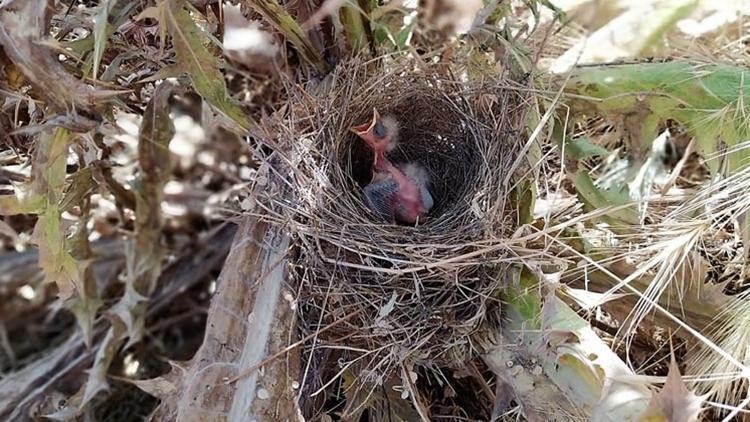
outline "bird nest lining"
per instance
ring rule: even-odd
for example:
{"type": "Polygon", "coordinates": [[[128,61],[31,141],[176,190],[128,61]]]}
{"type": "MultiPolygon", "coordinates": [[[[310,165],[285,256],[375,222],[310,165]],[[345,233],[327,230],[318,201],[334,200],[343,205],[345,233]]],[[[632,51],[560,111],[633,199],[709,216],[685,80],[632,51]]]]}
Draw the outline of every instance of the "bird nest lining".
{"type": "MultiPolygon", "coordinates": [[[[386,156],[395,163],[417,163],[428,172],[429,180],[429,188],[436,202],[435,206],[430,212],[428,222],[434,222],[446,214],[463,211],[460,199],[471,195],[472,183],[478,172],[480,143],[476,133],[463,123],[464,117],[459,109],[452,104],[438,92],[416,89],[410,93],[402,92],[395,98],[388,98],[386,104],[373,104],[382,114],[396,118],[399,123],[399,138],[398,147],[386,156]]],[[[373,152],[353,133],[345,137],[337,152],[338,161],[360,188],[366,186],[372,179],[373,152]]],[[[352,116],[358,116],[355,121],[364,122],[370,118],[373,109],[366,110],[352,110],[352,116]]]]}
{"type": "Polygon", "coordinates": [[[290,165],[285,183],[294,193],[293,201],[270,196],[279,221],[291,225],[298,247],[293,269],[299,281],[301,326],[309,330],[338,321],[337,325],[318,337],[330,344],[380,351],[371,357],[376,361],[388,355],[393,363],[407,352],[418,362],[460,363],[472,349],[470,337],[487,318],[488,309],[499,309],[496,294],[500,282],[497,276],[506,254],[503,242],[516,228],[517,214],[507,191],[518,179],[513,175],[529,170],[516,162],[521,146],[525,119],[524,91],[501,78],[485,80],[481,83],[467,83],[444,73],[445,68],[435,65],[400,63],[377,64],[358,61],[338,66],[338,71],[320,84],[303,90],[290,84],[288,116],[273,129],[274,142],[287,144],[284,161],[290,165]],[[371,180],[373,155],[349,128],[371,120],[373,109],[399,120],[399,146],[387,156],[394,163],[417,162],[427,170],[435,205],[424,221],[415,226],[380,223],[365,204],[362,188],[371,180]]]}

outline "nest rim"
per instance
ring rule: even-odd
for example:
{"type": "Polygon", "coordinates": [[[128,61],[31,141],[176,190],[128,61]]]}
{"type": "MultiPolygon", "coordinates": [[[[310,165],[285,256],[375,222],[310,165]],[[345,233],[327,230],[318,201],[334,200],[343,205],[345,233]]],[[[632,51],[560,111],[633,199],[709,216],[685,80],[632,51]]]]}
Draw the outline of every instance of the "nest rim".
{"type": "Polygon", "coordinates": [[[327,332],[326,340],[349,339],[348,345],[371,349],[396,339],[399,348],[413,349],[420,361],[456,365],[475,351],[471,338],[501,305],[493,296],[501,282],[496,265],[503,265],[505,249],[490,247],[516,231],[514,210],[508,212],[508,187],[515,179],[501,170],[514,168],[522,147],[525,125],[524,100],[516,85],[501,78],[469,83],[441,72],[440,66],[414,67],[412,63],[392,63],[388,72],[367,62],[355,60],[339,67],[329,80],[318,86],[315,94],[292,95],[295,120],[300,128],[285,122],[286,135],[296,150],[288,159],[295,168],[291,183],[299,193],[295,202],[278,220],[293,223],[295,236],[300,240],[295,275],[301,284],[300,319],[330,323],[356,311],[359,316],[327,332]],[[423,165],[434,179],[431,188],[437,203],[426,220],[415,226],[380,223],[366,206],[361,189],[371,178],[372,154],[348,128],[371,119],[373,108],[400,121],[400,146],[388,156],[395,162],[415,161],[423,165]]]}

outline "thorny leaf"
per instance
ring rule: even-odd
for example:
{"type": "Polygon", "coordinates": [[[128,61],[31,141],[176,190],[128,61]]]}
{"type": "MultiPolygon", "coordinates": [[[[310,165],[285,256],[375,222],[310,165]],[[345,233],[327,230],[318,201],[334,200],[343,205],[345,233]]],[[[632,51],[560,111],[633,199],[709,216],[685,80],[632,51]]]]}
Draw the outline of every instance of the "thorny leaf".
{"type": "Polygon", "coordinates": [[[76,206],[78,206],[82,203],[83,199],[89,196],[93,191],[97,185],[92,176],[92,167],[84,167],[79,170],[70,177],[70,182],[66,189],[60,204],[61,211],[67,211],[76,206]]]}
{"type": "Polygon", "coordinates": [[[40,215],[32,236],[33,241],[39,246],[39,265],[44,272],[44,282],[49,283],[53,282],[57,285],[60,298],[65,299],[71,298],[76,291],[80,297],[83,293],[81,272],[85,269],[85,263],[78,263],[65,249],[65,243],[64,232],[60,224],[60,215],[58,207],[50,207],[40,215]]]}
{"type": "Polygon", "coordinates": [[[109,388],[106,378],[108,370],[114,358],[121,343],[116,337],[121,335],[122,331],[121,327],[117,327],[113,322],[113,327],[109,330],[103,340],[101,345],[97,351],[94,361],[94,365],[90,370],[84,389],[84,395],[79,406],[79,410],[88,404],[88,402],[100,392],[105,391],[109,388]]]}
{"type": "MultiPolygon", "coordinates": [[[[93,330],[95,320],[97,312],[104,302],[96,296],[86,295],[85,296],[76,298],[70,303],[69,308],[71,312],[75,315],[77,323],[83,334],[83,340],[87,347],[91,347],[92,342],[93,330]]],[[[88,271],[88,267],[83,270],[88,271]]]]}
{"type": "MultiPolygon", "coordinates": [[[[82,216],[79,222],[76,237],[72,243],[66,239],[61,214],[67,209],[81,205],[89,189],[82,191],[78,189],[86,184],[76,184],[82,177],[75,178],[64,194],[66,163],[71,135],[64,129],[57,129],[54,134],[45,131],[40,138],[37,151],[32,165],[33,181],[28,185],[23,185],[18,189],[19,195],[0,197],[0,213],[6,214],[17,213],[35,213],[39,216],[33,232],[32,240],[39,246],[39,266],[44,271],[45,282],[55,282],[59,291],[60,298],[68,301],[69,308],[73,313],[84,335],[84,342],[90,347],[93,322],[97,311],[102,303],[97,297],[92,280],[86,281],[91,277],[87,259],[91,253],[76,253],[76,242],[81,244],[81,236],[86,245],[82,248],[88,250],[86,224],[88,213],[88,205],[82,208],[82,216]]],[[[84,168],[76,174],[90,176],[90,169],[84,168]]]]}
{"type": "MultiPolygon", "coordinates": [[[[141,294],[134,288],[131,277],[129,278],[123,295],[118,302],[109,311],[116,325],[123,328],[129,339],[128,346],[139,341],[142,336],[144,327],[143,315],[148,303],[149,297],[141,294]]],[[[127,266],[129,275],[138,271],[132,266],[136,259],[135,252],[129,247],[126,253],[127,266]]]]}
{"type": "Polygon", "coordinates": [[[162,217],[161,208],[163,189],[171,174],[169,144],[174,134],[174,126],[169,114],[169,100],[176,86],[171,81],[165,81],[158,85],[150,102],[145,111],[139,135],[138,150],[138,158],[141,174],[135,186],[136,209],[135,230],[135,238],[128,243],[127,264],[127,275],[125,293],[118,303],[110,310],[109,314],[112,324],[97,354],[86,385],[82,406],[86,405],[97,393],[107,388],[106,375],[113,359],[125,338],[129,338],[129,345],[140,340],[143,333],[144,320],[148,302],[156,287],[156,283],[161,270],[161,263],[164,251],[161,242],[162,217]]]}
{"type": "Polygon", "coordinates": [[[33,164],[33,188],[36,193],[45,199],[45,203],[33,232],[33,239],[39,248],[39,265],[43,269],[45,282],[56,282],[60,297],[64,299],[70,298],[77,289],[80,294],[84,294],[81,283],[79,264],[67,250],[61,215],[60,203],[65,183],[66,165],[70,135],[65,129],[57,129],[54,134],[46,132],[39,138],[38,149],[33,164]]]}
{"type": "MultiPolygon", "coordinates": [[[[102,49],[104,49],[107,39],[113,34],[115,30],[128,21],[136,10],[141,6],[138,2],[119,2],[115,0],[111,2],[108,14],[105,19],[106,28],[100,28],[99,31],[104,31],[96,35],[99,16],[94,16],[94,31],[88,36],[71,41],[61,41],[59,44],[79,57],[82,57],[95,50],[97,42],[101,39],[102,49]]],[[[103,16],[104,10],[99,7],[98,13],[103,16]]],[[[103,72],[100,80],[108,81],[103,76],[107,73],[103,72]]],[[[93,71],[93,59],[91,65],[91,71],[93,71]]]]}
{"type": "Polygon", "coordinates": [[[134,252],[135,265],[130,275],[136,290],[146,295],[150,295],[155,287],[154,283],[159,274],[162,251],[159,241],[161,237],[161,204],[163,196],[163,189],[171,174],[169,143],[174,135],[175,129],[169,114],[169,100],[176,86],[170,82],[165,81],[157,87],[156,91],[144,114],[138,142],[138,161],[142,173],[135,191],[136,207],[136,248],[134,252]]]}
{"type": "MultiPolygon", "coordinates": [[[[87,226],[91,209],[91,203],[88,195],[75,198],[75,204],[79,206],[81,215],[77,223],[75,233],[69,240],[69,251],[79,264],[81,268],[81,274],[82,294],[67,303],[68,307],[74,314],[83,334],[84,341],[87,347],[91,347],[94,323],[98,309],[102,306],[103,302],[99,297],[98,291],[90,265],[92,258],[92,253],[88,237],[89,233],[87,226]]],[[[74,196],[67,192],[65,196],[74,196]]],[[[67,202],[64,198],[62,202],[67,202]]]]}
{"type": "Polygon", "coordinates": [[[667,378],[662,390],[657,394],[653,395],[647,409],[638,419],[641,422],[690,422],[697,421],[702,409],[701,408],[704,398],[696,395],[686,387],[673,355],[672,358],[667,378]]]}
{"type": "Polygon", "coordinates": [[[197,92],[207,101],[245,130],[251,128],[251,123],[248,117],[229,95],[224,78],[220,70],[220,63],[218,58],[211,54],[203,44],[205,37],[184,7],[185,0],[162,0],[158,5],[141,13],[138,18],[152,17],[159,20],[163,31],[164,27],[171,36],[179,67],[188,74],[197,92]]]}

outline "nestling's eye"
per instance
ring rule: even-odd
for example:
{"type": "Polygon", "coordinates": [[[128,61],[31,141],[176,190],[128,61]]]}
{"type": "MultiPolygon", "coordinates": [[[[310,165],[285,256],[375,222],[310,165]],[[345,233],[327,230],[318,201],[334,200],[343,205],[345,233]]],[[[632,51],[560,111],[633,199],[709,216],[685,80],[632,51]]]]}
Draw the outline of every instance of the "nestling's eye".
{"type": "Polygon", "coordinates": [[[381,122],[377,122],[374,127],[373,129],[373,133],[375,137],[381,139],[385,137],[387,133],[387,129],[381,122]]]}

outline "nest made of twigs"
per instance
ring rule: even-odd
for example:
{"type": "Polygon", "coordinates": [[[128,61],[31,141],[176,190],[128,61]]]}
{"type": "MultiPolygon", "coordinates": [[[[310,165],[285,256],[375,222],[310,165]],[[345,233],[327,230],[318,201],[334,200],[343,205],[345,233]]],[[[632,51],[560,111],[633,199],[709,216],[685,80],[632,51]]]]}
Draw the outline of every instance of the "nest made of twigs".
{"type": "Polygon", "coordinates": [[[407,356],[414,361],[458,365],[472,352],[471,336],[487,317],[488,309],[497,309],[498,267],[507,252],[502,243],[516,228],[516,205],[508,199],[518,174],[527,170],[519,156],[523,143],[525,90],[501,78],[488,78],[481,82],[465,82],[438,65],[380,60],[376,62],[353,61],[339,66],[337,71],[316,86],[289,86],[291,101],[285,118],[272,131],[275,143],[288,152],[284,159],[290,169],[284,183],[293,191],[293,200],[274,198],[277,221],[289,225],[298,245],[294,274],[298,277],[301,326],[310,330],[338,321],[337,325],[318,337],[330,345],[374,351],[371,362],[380,362],[378,371],[407,356]],[[416,226],[383,224],[365,205],[362,189],[372,178],[372,154],[348,128],[371,120],[373,108],[400,121],[400,144],[388,157],[394,163],[417,162],[427,170],[435,205],[425,220],[416,226]]]}

